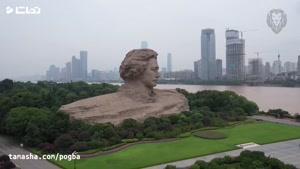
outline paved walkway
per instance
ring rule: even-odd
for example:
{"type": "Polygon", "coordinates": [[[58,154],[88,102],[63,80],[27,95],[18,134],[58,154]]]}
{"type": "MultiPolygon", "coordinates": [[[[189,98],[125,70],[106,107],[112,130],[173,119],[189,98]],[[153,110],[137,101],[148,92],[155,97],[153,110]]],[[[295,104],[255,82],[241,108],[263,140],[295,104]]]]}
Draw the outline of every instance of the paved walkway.
{"type": "MultiPolygon", "coordinates": [[[[60,168],[51,163],[46,160],[12,160],[12,162],[22,169],[58,169],[60,168]]],[[[30,152],[22,148],[11,140],[11,139],[8,138],[3,136],[0,136],[0,154],[12,154],[16,155],[18,154],[23,155],[30,154],[30,152]]]]}
{"type": "MultiPolygon", "coordinates": [[[[268,156],[274,157],[284,162],[284,163],[291,164],[295,166],[300,169],[300,139],[295,139],[297,140],[293,140],[275,143],[263,145],[256,147],[249,148],[246,150],[257,151],[261,151],[265,152],[265,155],[268,156]]],[[[210,161],[211,160],[218,157],[231,156],[237,156],[245,149],[240,149],[236,150],[220,153],[204,156],[190,159],[186,160],[178,161],[170,163],[155,166],[146,168],[147,169],[163,169],[168,165],[174,165],[179,168],[184,168],[192,165],[198,160],[210,161]]]]}
{"type": "Polygon", "coordinates": [[[285,118],[286,119],[281,119],[270,116],[258,115],[254,115],[256,116],[250,116],[248,117],[253,119],[267,121],[277,123],[292,125],[296,126],[300,126],[300,122],[297,122],[291,119],[285,118]]]}

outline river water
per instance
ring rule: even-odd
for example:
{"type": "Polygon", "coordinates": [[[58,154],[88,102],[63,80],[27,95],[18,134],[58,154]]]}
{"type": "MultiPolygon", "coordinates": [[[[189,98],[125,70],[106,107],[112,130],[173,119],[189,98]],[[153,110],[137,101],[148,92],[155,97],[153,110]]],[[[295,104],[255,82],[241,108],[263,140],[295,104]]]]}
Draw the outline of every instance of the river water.
{"type": "Polygon", "coordinates": [[[209,85],[192,85],[164,84],[160,84],[155,88],[164,89],[172,89],[179,88],[184,89],[190,92],[195,92],[205,90],[215,90],[222,91],[229,90],[234,92],[245,97],[249,100],[254,101],[259,106],[260,110],[266,111],[272,109],[280,108],[288,111],[292,114],[296,114],[296,113],[300,114],[300,88],[279,87],[251,86],[231,86],[209,85]]]}

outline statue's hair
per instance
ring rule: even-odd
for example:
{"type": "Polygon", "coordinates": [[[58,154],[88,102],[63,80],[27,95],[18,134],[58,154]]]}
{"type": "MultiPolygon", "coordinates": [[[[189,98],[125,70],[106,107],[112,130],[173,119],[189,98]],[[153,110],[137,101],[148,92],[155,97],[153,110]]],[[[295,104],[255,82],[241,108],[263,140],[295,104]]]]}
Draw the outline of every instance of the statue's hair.
{"type": "Polygon", "coordinates": [[[126,56],[120,66],[119,70],[121,78],[125,81],[137,79],[138,78],[143,74],[147,67],[147,65],[150,59],[153,58],[157,59],[157,55],[159,55],[154,50],[148,49],[135,49],[130,51],[126,54],[126,56]]]}

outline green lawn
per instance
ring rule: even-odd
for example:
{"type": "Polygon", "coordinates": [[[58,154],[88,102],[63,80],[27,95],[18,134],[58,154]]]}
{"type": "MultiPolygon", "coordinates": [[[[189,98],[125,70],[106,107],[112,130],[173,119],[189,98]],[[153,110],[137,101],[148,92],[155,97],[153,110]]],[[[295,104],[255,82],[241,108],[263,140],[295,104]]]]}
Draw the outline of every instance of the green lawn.
{"type": "MultiPolygon", "coordinates": [[[[127,169],[140,168],[157,164],[180,160],[214,153],[224,151],[228,151],[236,148],[235,145],[248,142],[254,142],[259,144],[263,144],[291,139],[300,138],[300,127],[289,126],[264,122],[258,122],[256,123],[244,124],[233,127],[219,129],[217,130],[224,133],[227,135],[227,139],[217,140],[207,140],[192,136],[172,142],[155,144],[147,144],[137,145],[123,151],[110,155],[80,160],[76,162],[76,169],[127,169]]],[[[68,169],[73,169],[73,162],[63,161],[56,162],[68,169]]]]}

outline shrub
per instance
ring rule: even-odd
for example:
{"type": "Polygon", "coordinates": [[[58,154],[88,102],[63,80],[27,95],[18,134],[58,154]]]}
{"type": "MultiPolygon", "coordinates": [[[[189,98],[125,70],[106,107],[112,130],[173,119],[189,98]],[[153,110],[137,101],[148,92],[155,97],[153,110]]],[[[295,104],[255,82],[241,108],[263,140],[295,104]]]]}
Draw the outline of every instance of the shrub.
{"type": "Polygon", "coordinates": [[[41,143],[39,146],[40,149],[44,152],[49,153],[53,153],[55,150],[55,146],[53,144],[49,143],[41,143]]]}
{"type": "Polygon", "coordinates": [[[296,114],[295,116],[295,120],[298,122],[300,122],[300,114],[296,114]]]}
{"type": "Polygon", "coordinates": [[[90,147],[92,149],[103,147],[105,145],[104,142],[92,140],[92,141],[87,142],[88,147],[90,147]]]}
{"type": "Polygon", "coordinates": [[[122,142],[125,143],[133,143],[139,141],[139,139],[135,138],[131,139],[122,139],[122,142]]]}
{"type": "Polygon", "coordinates": [[[271,109],[266,113],[277,118],[289,118],[292,116],[289,114],[290,113],[286,111],[281,109],[271,109]]]}
{"type": "Polygon", "coordinates": [[[142,141],[154,141],[156,139],[152,138],[143,138],[142,141]]]}
{"type": "Polygon", "coordinates": [[[187,133],[183,133],[177,136],[179,138],[185,138],[191,136],[191,133],[189,132],[185,132],[187,133]]]}
{"type": "Polygon", "coordinates": [[[90,133],[86,131],[83,131],[79,133],[78,138],[79,141],[87,141],[91,139],[90,133]]]}
{"type": "Polygon", "coordinates": [[[64,152],[71,150],[69,149],[72,144],[73,146],[74,141],[72,137],[70,137],[72,136],[68,134],[64,134],[62,135],[56,139],[54,143],[56,148],[56,149],[60,150],[64,152]]]}
{"type": "Polygon", "coordinates": [[[126,144],[127,143],[118,143],[120,144],[116,144],[112,146],[103,148],[102,150],[105,151],[111,150],[122,146],[126,144]]]}
{"type": "Polygon", "coordinates": [[[84,151],[89,149],[89,147],[87,143],[85,142],[78,142],[74,143],[69,149],[73,152],[74,151],[84,151]]]}

